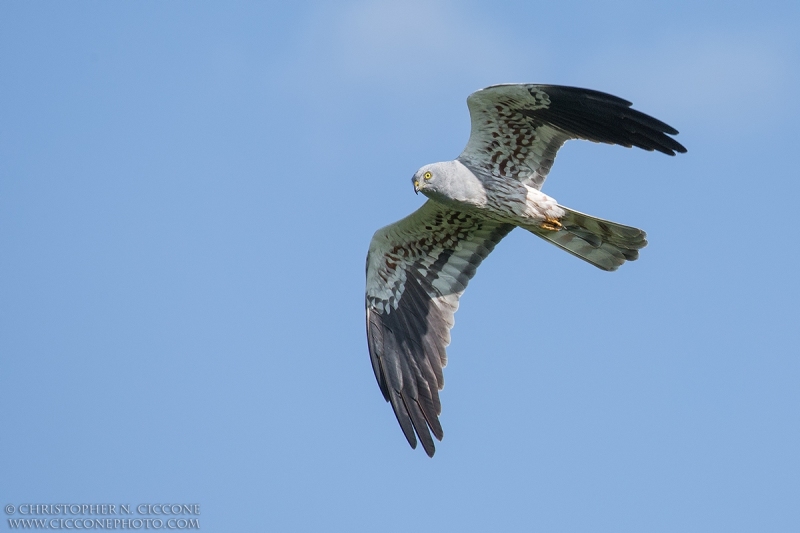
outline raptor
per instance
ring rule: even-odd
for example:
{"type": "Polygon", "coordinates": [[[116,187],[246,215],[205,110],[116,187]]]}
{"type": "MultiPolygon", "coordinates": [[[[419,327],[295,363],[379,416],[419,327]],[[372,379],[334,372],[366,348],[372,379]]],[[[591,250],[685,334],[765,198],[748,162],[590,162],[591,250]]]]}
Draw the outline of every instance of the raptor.
{"type": "Polygon", "coordinates": [[[418,438],[429,457],[436,453],[433,438],[442,439],[440,391],[444,386],[443,369],[458,301],[482,261],[509,232],[519,226],[602,270],[613,271],[627,261],[637,260],[639,250],[647,244],[645,231],[573,211],[540,191],[559,149],[567,140],[580,139],[659,152],[672,156],[687,150],[670,136],[679,132],[663,122],[633,109],[629,101],[598,91],[555,85],[509,84],[491,86],[471,94],[467,100],[471,118],[471,132],[466,148],[455,160],[422,166],[412,177],[413,189],[429,198],[423,206],[409,216],[374,233],[366,260],[366,318],[368,347],[374,373],[386,401],[390,403],[410,447],[416,448],[418,438]]]}

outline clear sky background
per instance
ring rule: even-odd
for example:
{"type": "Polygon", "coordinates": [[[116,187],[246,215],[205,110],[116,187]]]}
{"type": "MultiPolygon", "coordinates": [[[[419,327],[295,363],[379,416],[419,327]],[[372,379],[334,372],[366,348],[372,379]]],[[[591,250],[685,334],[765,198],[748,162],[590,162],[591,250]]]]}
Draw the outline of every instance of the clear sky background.
{"type": "Polygon", "coordinates": [[[0,6],[0,503],[199,503],[205,531],[449,531],[779,532],[800,530],[800,349],[798,261],[800,6],[797,2],[386,1],[239,3],[235,2],[3,2],[0,6]],[[650,243],[637,262],[604,273],[520,230],[511,234],[484,263],[460,303],[442,392],[444,437],[433,460],[408,446],[372,375],[364,332],[364,259],[373,231],[410,213],[425,200],[413,194],[410,177],[421,165],[458,156],[470,132],[465,97],[478,88],[505,81],[576,85],[611,92],[678,129],[689,154],[674,156],[575,141],[563,148],[543,190],[573,209],[646,229],[650,243]]]}

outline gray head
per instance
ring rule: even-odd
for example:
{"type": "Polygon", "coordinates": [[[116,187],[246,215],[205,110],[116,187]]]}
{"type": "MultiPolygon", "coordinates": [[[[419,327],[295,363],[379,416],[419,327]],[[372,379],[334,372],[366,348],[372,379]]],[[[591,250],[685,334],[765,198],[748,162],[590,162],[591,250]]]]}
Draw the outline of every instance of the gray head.
{"type": "Polygon", "coordinates": [[[463,177],[463,171],[470,172],[459,161],[448,161],[430,164],[423,166],[416,172],[412,178],[412,182],[416,193],[421,192],[428,197],[437,196],[444,196],[448,198],[452,198],[454,190],[458,188],[457,185],[463,177]]]}
{"type": "Polygon", "coordinates": [[[460,205],[463,209],[464,205],[481,206],[486,204],[486,193],[483,185],[477,176],[458,160],[426,165],[419,169],[412,178],[415,192],[422,192],[425,196],[440,202],[460,205]]]}

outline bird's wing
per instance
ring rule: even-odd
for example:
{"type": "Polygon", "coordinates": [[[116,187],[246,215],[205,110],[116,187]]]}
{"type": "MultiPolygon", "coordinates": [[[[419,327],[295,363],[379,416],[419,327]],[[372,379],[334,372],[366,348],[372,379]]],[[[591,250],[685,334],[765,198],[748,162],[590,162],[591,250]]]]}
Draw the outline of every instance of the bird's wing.
{"type": "Polygon", "coordinates": [[[430,200],[413,214],[376,232],[371,242],[367,258],[366,280],[366,320],[368,344],[373,369],[384,398],[391,404],[400,425],[410,445],[415,449],[418,435],[427,454],[433,456],[435,449],[431,433],[440,441],[443,434],[438,418],[441,408],[438,391],[444,386],[442,369],[446,364],[446,350],[459,298],[482,261],[514,226],[484,219],[472,214],[456,211],[430,200]]]}
{"type": "Polygon", "coordinates": [[[634,146],[650,151],[655,150],[670,155],[687,150],[669,135],[678,134],[677,130],[658,120],[631,108],[630,102],[608,94],[586,89],[549,85],[509,84],[492,86],[475,92],[469,96],[467,101],[471,117],[471,133],[466,147],[458,159],[475,172],[502,177],[518,179],[530,186],[540,188],[553,164],[557,151],[569,139],[581,139],[630,147],[634,146]]]}

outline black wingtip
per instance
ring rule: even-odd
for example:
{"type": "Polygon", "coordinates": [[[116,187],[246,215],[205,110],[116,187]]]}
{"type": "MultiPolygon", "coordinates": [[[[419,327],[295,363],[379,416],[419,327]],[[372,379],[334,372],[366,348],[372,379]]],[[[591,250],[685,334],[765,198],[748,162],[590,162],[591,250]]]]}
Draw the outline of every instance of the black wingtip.
{"type": "Polygon", "coordinates": [[[678,153],[687,153],[687,149],[682,145],[673,140],[674,146],[670,146],[669,148],[661,149],[655,149],[658,151],[666,155],[670,156],[674,156],[678,153]]]}
{"type": "Polygon", "coordinates": [[[535,119],[543,119],[554,126],[590,141],[614,144],[630,147],[634,146],[649,151],[658,151],[667,155],[687,152],[686,148],[669,135],[678,135],[678,130],[660,120],[632,108],[631,102],[609,94],[594,90],[572,87],[548,85],[543,85],[538,87],[550,97],[551,107],[522,112],[535,119]]]}

